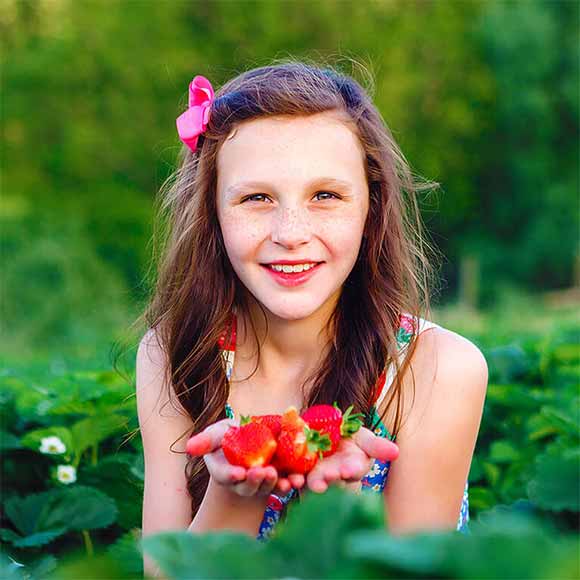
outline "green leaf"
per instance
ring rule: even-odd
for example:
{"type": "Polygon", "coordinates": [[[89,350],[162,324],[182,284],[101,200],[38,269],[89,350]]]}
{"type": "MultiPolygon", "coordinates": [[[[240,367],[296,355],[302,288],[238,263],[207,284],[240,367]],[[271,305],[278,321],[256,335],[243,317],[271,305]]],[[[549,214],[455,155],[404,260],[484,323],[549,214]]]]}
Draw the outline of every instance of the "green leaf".
{"type": "Polygon", "coordinates": [[[482,479],[483,475],[483,471],[481,466],[481,462],[477,455],[473,455],[471,463],[468,478],[469,483],[474,483],[482,479]]]}
{"type": "Polygon", "coordinates": [[[9,542],[18,548],[27,548],[41,546],[50,542],[66,532],[66,527],[45,525],[40,519],[41,513],[55,496],[56,492],[46,492],[27,496],[22,498],[15,496],[6,501],[4,507],[7,517],[21,534],[17,534],[6,528],[2,529],[0,536],[4,541],[9,542]]]}
{"type": "Polygon", "coordinates": [[[564,410],[546,406],[541,409],[540,414],[545,420],[547,424],[551,426],[560,433],[569,435],[578,438],[579,430],[576,418],[569,412],[564,410]]]}
{"type": "Polygon", "coordinates": [[[140,544],[141,536],[141,528],[134,528],[123,535],[107,548],[106,553],[110,557],[117,562],[127,577],[131,577],[136,576],[142,579],[143,575],[143,558],[140,544]]]}
{"type": "Polygon", "coordinates": [[[173,580],[201,580],[233,578],[246,579],[279,577],[282,571],[268,555],[263,544],[250,537],[246,534],[228,531],[220,532],[208,532],[202,535],[181,531],[177,532],[165,532],[147,536],[141,540],[142,550],[158,564],[162,572],[173,580]]]}
{"type": "Polygon", "coordinates": [[[118,514],[118,510],[114,500],[97,489],[86,486],[77,485],[73,487],[60,489],[58,496],[54,497],[50,504],[45,507],[41,516],[41,522],[44,527],[55,527],[63,524],[67,529],[77,531],[104,528],[115,522],[118,514]]]}
{"type": "Polygon", "coordinates": [[[13,542],[13,546],[22,548],[29,547],[38,547],[49,543],[56,538],[62,535],[68,531],[66,527],[62,527],[36,533],[19,539],[13,542]]]}
{"type": "Polygon", "coordinates": [[[128,420],[123,416],[115,414],[111,415],[88,417],[79,421],[72,426],[71,430],[75,452],[80,455],[89,447],[93,445],[97,445],[109,437],[121,433],[126,432],[128,420]]]}
{"type": "Polygon", "coordinates": [[[553,435],[559,432],[551,422],[543,415],[538,413],[529,418],[526,427],[528,434],[528,439],[531,441],[537,441],[553,435]]]}
{"type": "Polygon", "coordinates": [[[73,437],[71,432],[68,428],[60,426],[51,427],[35,430],[27,433],[21,440],[22,445],[40,453],[41,440],[47,437],[56,436],[60,438],[66,447],[65,454],[55,454],[54,458],[60,458],[73,452],[73,437]]]}
{"type": "Polygon", "coordinates": [[[517,512],[509,509],[492,510],[488,513],[481,514],[477,520],[470,523],[470,534],[464,536],[452,546],[447,555],[452,572],[448,577],[464,578],[551,578],[550,571],[558,557],[558,553],[554,548],[555,544],[551,537],[551,533],[531,514],[517,512]]]}
{"type": "Polygon", "coordinates": [[[21,537],[18,533],[17,535],[13,530],[6,528],[0,528],[0,540],[11,543],[22,538],[21,537]]]}
{"type": "Polygon", "coordinates": [[[569,343],[558,345],[552,352],[552,356],[554,360],[561,364],[571,364],[580,362],[580,344],[574,343],[569,343]]]}
{"type": "Polygon", "coordinates": [[[411,574],[415,577],[436,573],[440,577],[448,577],[446,571],[446,559],[452,545],[456,544],[453,532],[439,532],[415,534],[410,537],[399,537],[389,535],[383,531],[357,531],[349,535],[345,544],[348,552],[352,558],[365,560],[380,564],[383,577],[407,577],[411,574]]]}
{"type": "Polygon", "coordinates": [[[579,495],[580,483],[580,449],[570,449],[559,455],[554,455],[546,453],[537,457],[536,462],[536,472],[534,478],[528,485],[528,493],[531,500],[539,506],[552,511],[570,510],[580,512],[580,499],[579,495]]]}
{"type": "Polygon", "coordinates": [[[469,487],[469,498],[470,508],[477,510],[483,510],[488,509],[496,503],[497,499],[494,493],[490,489],[482,487],[469,487]]]}
{"type": "Polygon", "coordinates": [[[36,542],[49,541],[58,535],[70,531],[77,531],[88,529],[103,528],[114,522],[117,515],[117,509],[113,500],[98,490],[84,486],[76,486],[72,488],[62,488],[23,497],[14,496],[5,502],[5,511],[7,516],[23,537],[24,545],[36,545],[29,542],[36,542]]]}
{"type": "Polygon", "coordinates": [[[495,347],[486,351],[486,359],[489,366],[490,382],[496,382],[507,383],[522,377],[531,369],[531,362],[526,353],[520,345],[514,344],[495,347]]]}
{"type": "Polygon", "coordinates": [[[28,572],[33,580],[34,579],[39,578],[39,579],[47,577],[48,574],[56,569],[57,565],[57,559],[52,555],[48,554],[43,556],[36,560],[32,562],[28,565],[28,572]]]}
{"type": "Polygon", "coordinates": [[[38,531],[42,531],[46,529],[38,526],[38,519],[41,512],[46,504],[58,496],[58,490],[53,490],[36,494],[32,494],[24,497],[14,496],[5,501],[4,507],[5,513],[15,527],[22,536],[28,536],[38,531]]]}
{"type": "Polygon", "coordinates": [[[496,465],[492,463],[488,462],[483,462],[482,467],[488,482],[491,487],[495,487],[500,479],[500,468],[496,465]]]}
{"type": "Polygon", "coordinates": [[[9,432],[4,431],[0,431],[0,451],[5,451],[13,449],[17,449],[22,448],[20,438],[9,432]]]}
{"type": "Polygon", "coordinates": [[[119,511],[117,523],[125,529],[129,529],[141,526],[142,512],[143,481],[134,475],[132,470],[137,454],[125,453],[118,453],[101,459],[96,466],[88,466],[83,468],[80,478],[83,483],[98,489],[114,499],[119,511]]]}
{"type": "Polygon", "coordinates": [[[385,528],[383,499],[381,494],[363,492],[359,495],[332,485],[323,495],[308,491],[300,501],[288,504],[286,519],[277,524],[277,528],[268,543],[268,548],[287,564],[286,574],[295,577],[311,577],[322,578],[334,570],[339,569],[349,558],[344,542],[348,533],[358,530],[373,530],[385,528]]]}
{"type": "Polygon", "coordinates": [[[500,440],[498,441],[494,441],[490,447],[489,460],[496,463],[507,463],[517,461],[520,457],[520,453],[511,441],[505,440],[500,440]]]}

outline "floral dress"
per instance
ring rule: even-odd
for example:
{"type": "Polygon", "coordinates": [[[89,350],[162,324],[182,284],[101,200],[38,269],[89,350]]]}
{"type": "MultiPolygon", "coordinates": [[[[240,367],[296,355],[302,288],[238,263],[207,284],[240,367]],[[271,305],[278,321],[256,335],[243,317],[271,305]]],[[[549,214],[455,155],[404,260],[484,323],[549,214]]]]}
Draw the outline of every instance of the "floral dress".
{"type": "MultiPolygon", "coordinates": [[[[272,533],[275,526],[281,518],[287,505],[294,499],[299,496],[298,490],[293,488],[285,496],[279,496],[274,493],[270,494],[258,534],[257,539],[263,541],[268,539],[272,533]]],[[[389,388],[393,382],[395,371],[393,364],[381,374],[377,383],[376,391],[378,395],[372,410],[372,414],[366,426],[377,425],[373,432],[379,436],[395,440],[381,421],[377,411],[389,388]]],[[[387,480],[391,462],[375,459],[369,471],[361,480],[361,493],[383,493],[387,480]]],[[[413,318],[407,314],[401,314],[400,319],[400,326],[397,334],[400,362],[402,363],[407,345],[415,329],[420,333],[429,328],[439,326],[434,323],[421,318],[418,319],[418,324],[414,324],[413,318]]],[[[230,379],[233,369],[235,355],[236,333],[236,318],[234,315],[231,340],[226,346],[225,333],[220,338],[219,343],[226,365],[226,377],[230,379]]],[[[468,534],[469,510],[468,481],[466,482],[456,530],[468,534]]],[[[234,412],[230,405],[226,403],[226,417],[234,419],[234,412]]]]}

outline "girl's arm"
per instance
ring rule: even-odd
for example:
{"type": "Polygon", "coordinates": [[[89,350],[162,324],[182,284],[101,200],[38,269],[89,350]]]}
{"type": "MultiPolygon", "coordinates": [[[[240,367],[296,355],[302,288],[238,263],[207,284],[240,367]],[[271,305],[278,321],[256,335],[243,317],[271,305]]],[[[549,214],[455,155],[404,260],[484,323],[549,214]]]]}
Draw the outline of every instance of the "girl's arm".
{"type": "Polygon", "coordinates": [[[484,356],[474,344],[457,334],[444,329],[434,328],[420,333],[412,362],[413,370],[403,378],[405,419],[396,439],[401,453],[391,467],[384,493],[385,505],[389,531],[394,534],[408,533],[431,529],[456,529],[465,486],[468,476],[482,416],[487,386],[488,370],[484,356]]]}
{"type": "MultiPolygon", "coordinates": [[[[267,497],[237,497],[222,486],[210,483],[205,496],[193,522],[191,520],[191,499],[187,489],[185,470],[187,461],[185,433],[190,432],[193,426],[190,418],[183,409],[176,411],[173,405],[180,405],[174,401],[168,402],[167,387],[163,380],[166,361],[164,355],[150,332],[143,337],[138,349],[136,364],[136,392],[138,416],[144,452],[145,476],[142,523],[142,537],[168,530],[187,530],[197,533],[210,530],[229,529],[240,531],[256,536],[267,502],[267,497]]],[[[144,554],[144,573],[152,577],[160,577],[159,567],[144,554]]]]}
{"type": "MultiPolygon", "coordinates": [[[[174,403],[168,402],[166,385],[163,379],[166,366],[165,357],[157,344],[150,330],[140,342],[136,360],[136,395],[139,426],[143,444],[145,475],[142,520],[142,537],[167,530],[186,529],[191,522],[191,500],[187,490],[187,483],[185,473],[187,458],[184,439],[179,440],[172,448],[176,453],[170,451],[170,446],[192,427],[191,419],[185,414],[178,413],[173,407],[174,403]]],[[[148,557],[144,555],[144,571],[148,576],[159,577],[159,569],[148,557]]]]}

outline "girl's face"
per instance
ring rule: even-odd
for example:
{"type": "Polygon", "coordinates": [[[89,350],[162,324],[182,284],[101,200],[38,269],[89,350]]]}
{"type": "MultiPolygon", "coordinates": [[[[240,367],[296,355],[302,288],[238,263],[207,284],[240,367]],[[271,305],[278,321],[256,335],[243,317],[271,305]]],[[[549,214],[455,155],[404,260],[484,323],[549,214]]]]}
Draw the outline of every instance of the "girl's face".
{"type": "Polygon", "coordinates": [[[364,151],[357,137],[333,113],[325,112],[306,117],[272,117],[242,122],[220,149],[218,156],[217,205],[218,217],[228,257],[238,277],[252,296],[274,315],[287,320],[298,320],[308,317],[325,305],[337,300],[344,282],[355,265],[361,242],[369,205],[369,193],[364,167],[364,151]],[[287,285],[266,265],[285,260],[307,263],[321,262],[301,284],[287,285]]]}

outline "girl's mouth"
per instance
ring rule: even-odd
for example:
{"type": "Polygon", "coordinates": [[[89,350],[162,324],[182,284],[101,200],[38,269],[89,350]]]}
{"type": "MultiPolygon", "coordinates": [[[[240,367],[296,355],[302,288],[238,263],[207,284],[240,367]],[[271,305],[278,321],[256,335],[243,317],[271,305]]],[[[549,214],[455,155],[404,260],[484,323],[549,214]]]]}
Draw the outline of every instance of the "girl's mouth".
{"type": "Polygon", "coordinates": [[[268,265],[261,265],[272,277],[276,282],[283,286],[292,287],[302,284],[309,280],[325,262],[321,262],[310,268],[310,269],[299,272],[281,272],[275,270],[268,265]]]}

